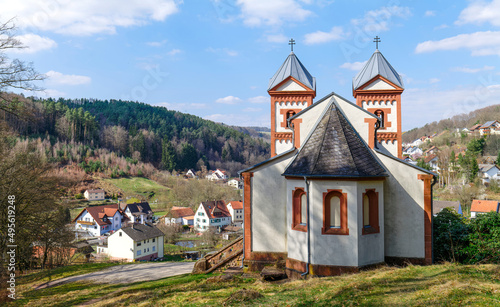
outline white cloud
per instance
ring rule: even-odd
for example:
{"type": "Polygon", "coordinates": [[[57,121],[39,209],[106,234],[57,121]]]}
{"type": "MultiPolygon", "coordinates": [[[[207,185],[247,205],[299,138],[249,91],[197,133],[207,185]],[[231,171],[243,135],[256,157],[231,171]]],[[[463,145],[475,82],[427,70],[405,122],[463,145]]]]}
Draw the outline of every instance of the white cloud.
{"type": "Polygon", "coordinates": [[[175,0],[157,0],[129,1],[125,2],[117,0],[53,1],[25,0],[21,1],[10,1],[2,6],[2,16],[17,16],[16,23],[21,28],[35,29],[69,35],[83,36],[103,33],[114,34],[117,27],[127,27],[144,25],[152,21],[163,21],[170,15],[176,13],[178,9],[175,0]]]}
{"type": "Polygon", "coordinates": [[[263,110],[260,108],[253,108],[250,107],[243,109],[243,112],[259,112],[263,110]]]}
{"type": "Polygon", "coordinates": [[[14,37],[17,39],[27,48],[13,49],[9,50],[10,52],[15,53],[35,53],[39,51],[52,49],[57,47],[57,43],[53,40],[49,38],[33,34],[25,34],[14,37]]]}
{"type": "Polygon", "coordinates": [[[438,78],[431,78],[430,80],[429,78],[429,83],[433,84],[436,83],[440,82],[441,80],[438,78]]]}
{"type": "Polygon", "coordinates": [[[457,21],[456,20],[456,24],[460,25],[467,24],[480,24],[489,23],[494,26],[500,26],[500,0],[494,0],[488,4],[483,1],[474,1],[470,3],[470,5],[461,12],[457,21]]]}
{"type": "Polygon", "coordinates": [[[500,31],[486,31],[484,32],[477,32],[469,34],[462,34],[436,41],[426,41],[418,44],[415,50],[416,53],[434,52],[440,50],[455,50],[463,48],[471,50],[471,54],[474,56],[485,55],[500,55],[500,31]]]}
{"type": "Polygon", "coordinates": [[[234,96],[225,96],[227,97],[217,99],[216,102],[216,103],[227,104],[233,105],[241,102],[243,101],[239,98],[234,96]]]}
{"type": "Polygon", "coordinates": [[[351,22],[354,25],[360,27],[369,34],[376,34],[385,31],[389,31],[389,26],[393,17],[406,18],[412,15],[409,7],[391,6],[389,7],[383,7],[379,9],[366,12],[363,18],[359,19],[352,19],[351,22]]]}
{"type": "Polygon", "coordinates": [[[296,22],[305,20],[308,17],[312,15],[312,12],[303,8],[301,4],[294,0],[237,0],[237,4],[241,9],[241,17],[243,20],[245,25],[253,27],[262,26],[279,26],[285,21],[289,21],[296,22]]]}
{"type": "Polygon", "coordinates": [[[287,41],[288,39],[285,35],[281,34],[275,34],[271,35],[266,35],[266,39],[268,42],[275,43],[283,43],[287,41]]]}
{"type": "Polygon", "coordinates": [[[163,41],[159,41],[147,42],[146,44],[153,47],[160,47],[164,45],[167,41],[168,40],[161,40],[163,41]]]}
{"type": "Polygon", "coordinates": [[[452,71],[459,72],[472,73],[476,73],[482,71],[492,70],[496,67],[492,66],[489,66],[485,65],[485,66],[481,68],[477,68],[459,67],[455,67],[451,69],[452,71]]]}
{"type": "Polygon", "coordinates": [[[328,32],[318,31],[311,33],[306,34],[305,37],[305,43],[309,45],[314,44],[319,44],[341,39],[345,36],[344,35],[342,27],[339,27],[335,26],[328,32]]]}
{"type": "Polygon", "coordinates": [[[214,48],[210,47],[206,49],[207,52],[216,53],[214,54],[219,54],[224,53],[229,56],[237,56],[238,54],[238,52],[233,50],[231,50],[227,48],[214,48]]]}
{"type": "Polygon", "coordinates": [[[446,24],[442,24],[442,25],[434,27],[434,30],[439,30],[448,28],[450,27],[446,24]]]}
{"type": "Polygon", "coordinates": [[[425,12],[424,15],[426,17],[432,17],[436,15],[436,11],[433,11],[429,10],[425,12]]]}
{"type": "Polygon", "coordinates": [[[405,130],[415,127],[420,127],[427,123],[434,121],[438,121],[442,119],[446,119],[458,114],[467,113],[490,105],[497,104],[500,99],[500,84],[496,83],[500,80],[490,79],[483,84],[480,80],[476,86],[460,87],[447,90],[425,89],[414,88],[408,89],[403,93],[402,113],[407,115],[403,119],[403,124],[405,130]],[[425,118],[425,122],[421,120],[425,118]]]}
{"type": "Polygon", "coordinates": [[[258,104],[270,102],[270,101],[269,97],[261,96],[255,96],[257,97],[252,97],[247,100],[251,103],[258,104]]]}
{"type": "Polygon", "coordinates": [[[172,56],[177,55],[175,54],[181,53],[181,50],[179,49],[172,49],[171,51],[167,52],[167,55],[172,56]]]}
{"type": "Polygon", "coordinates": [[[365,62],[355,62],[351,63],[347,62],[341,65],[340,68],[349,69],[349,70],[358,71],[362,69],[367,62],[368,61],[363,61],[365,62]]]}
{"type": "Polygon", "coordinates": [[[73,75],[66,75],[59,72],[54,71],[50,71],[45,74],[48,76],[48,81],[50,84],[69,85],[78,85],[87,84],[91,83],[91,78],[87,76],[73,75]]]}

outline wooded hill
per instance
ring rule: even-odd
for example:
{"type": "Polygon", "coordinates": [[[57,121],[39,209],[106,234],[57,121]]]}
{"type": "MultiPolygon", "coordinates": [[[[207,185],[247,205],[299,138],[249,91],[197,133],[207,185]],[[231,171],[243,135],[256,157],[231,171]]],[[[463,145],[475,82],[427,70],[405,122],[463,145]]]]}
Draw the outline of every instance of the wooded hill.
{"type": "Polygon", "coordinates": [[[402,135],[403,142],[410,142],[420,137],[427,135],[431,135],[435,133],[439,133],[446,130],[452,130],[456,128],[470,128],[476,124],[482,124],[491,120],[500,120],[500,104],[497,104],[473,111],[467,114],[462,114],[456,115],[451,118],[433,122],[425,125],[422,127],[409,130],[402,135]]]}
{"type": "Polygon", "coordinates": [[[78,99],[39,99],[18,97],[21,104],[30,104],[34,114],[34,120],[23,121],[4,113],[5,118],[11,127],[22,136],[32,139],[37,138],[49,141],[53,148],[45,148],[46,152],[58,147],[59,153],[47,155],[58,162],[73,161],[79,163],[92,163],[93,152],[104,149],[135,162],[149,163],[159,169],[182,171],[188,169],[203,170],[219,168],[225,169],[235,176],[238,171],[246,167],[260,162],[270,156],[270,145],[264,141],[227,126],[184,113],[168,110],[164,107],[153,106],[143,103],[118,100],[78,99]],[[71,149],[78,146],[78,150],[71,149]]]}

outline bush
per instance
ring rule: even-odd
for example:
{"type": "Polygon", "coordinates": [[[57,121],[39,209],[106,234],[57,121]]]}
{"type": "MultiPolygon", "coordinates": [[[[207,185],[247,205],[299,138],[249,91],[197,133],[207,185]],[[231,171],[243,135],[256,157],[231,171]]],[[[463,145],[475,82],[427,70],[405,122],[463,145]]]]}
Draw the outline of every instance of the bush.
{"type": "Polygon", "coordinates": [[[469,231],[466,219],[451,208],[445,208],[440,212],[438,213],[433,222],[434,238],[434,259],[438,262],[446,261],[457,262],[455,261],[461,262],[465,260],[464,249],[469,245],[469,231]]]}
{"type": "Polygon", "coordinates": [[[470,230],[469,239],[470,243],[464,251],[467,256],[467,263],[500,263],[500,214],[495,212],[488,212],[488,213],[477,215],[470,223],[470,230]]]}
{"type": "Polygon", "coordinates": [[[79,193],[75,195],[75,199],[83,199],[84,197],[82,193],[79,193]]]}

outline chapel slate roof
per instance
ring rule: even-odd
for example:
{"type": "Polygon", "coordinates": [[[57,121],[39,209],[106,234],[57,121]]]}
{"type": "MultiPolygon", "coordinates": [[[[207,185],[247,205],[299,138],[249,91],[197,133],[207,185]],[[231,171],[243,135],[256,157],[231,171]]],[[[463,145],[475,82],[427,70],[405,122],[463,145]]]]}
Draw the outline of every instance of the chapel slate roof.
{"type": "Polygon", "coordinates": [[[353,91],[359,88],[365,84],[370,80],[378,75],[382,76],[396,85],[402,88],[404,88],[402,77],[396,71],[385,58],[378,49],[377,49],[362,69],[353,79],[353,91]]]}
{"type": "Polygon", "coordinates": [[[277,86],[280,83],[290,76],[296,79],[311,89],[315,91],[316,89],[316,79],[313,77],[311,75],[300,61],[292,51],[290,54],[282,65],[270,80],[268,90],[270,90],[277,86]]]}
{"type": "Polygon", "coordinates": [[[378,162],[340,110],[333,104],[332,104],[308,139],[306,141],[299,152],[286,169],[283,175],[288,176],[339,177],[382,177],[387,176],[385,170],[378,162]]]}
{"type": "Polygon", "coordinates": [[[135,241],[140,241],[155,238],[160,236],[164,236],[164,233],[160,230],[154,226],[149,224],[134,224],[131,226],[126,227],[119,229],[124,232],[131,238],[135,241]]]}

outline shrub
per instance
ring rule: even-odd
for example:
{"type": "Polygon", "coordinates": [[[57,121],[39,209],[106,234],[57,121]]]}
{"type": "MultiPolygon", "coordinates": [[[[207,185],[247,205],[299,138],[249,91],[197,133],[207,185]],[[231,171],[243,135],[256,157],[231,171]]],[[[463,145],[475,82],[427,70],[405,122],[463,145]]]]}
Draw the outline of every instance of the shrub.
{"type": "Polygon", "coordinates": [[[75,199],[83,199],[84,197],[82,193],[79,193],[75,195],[75,199]]]}
{"type": "Polygon", "coordinates": [[[466,255],[464,253],[464,249],[469,245],[469,231],[466,219],[451,208],[445,208],[437,214],[433,221],[434,237],[434,259],[439,262],[444,261],[461,262],[465,260],[466,255]]]}
{"type": "Polygon", "coordinates": [[[489,212],[487,213],[478,215],[470,221],[469,240],[470,243],[464,250],[467,256],[467,263],[500,263],[500,214],[496,212],[489,212]]]}

